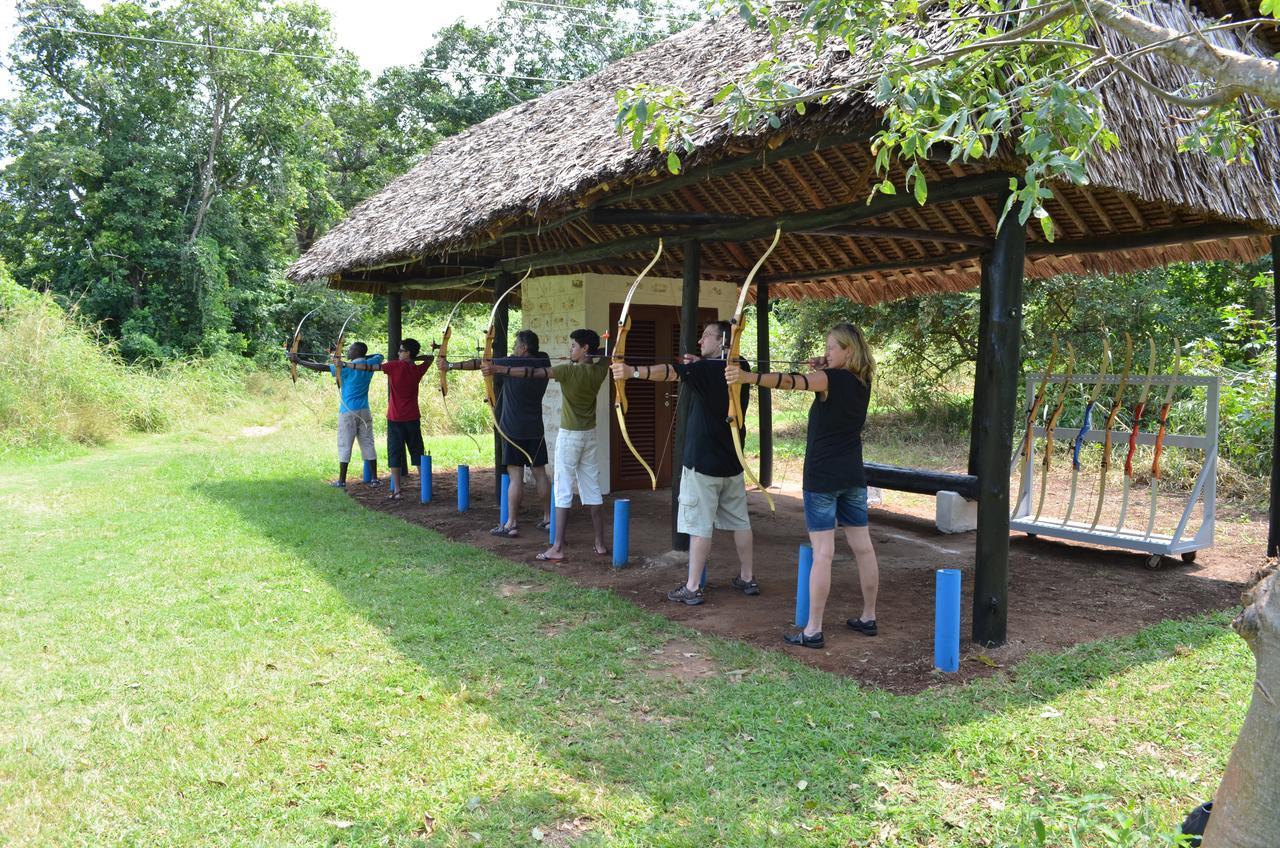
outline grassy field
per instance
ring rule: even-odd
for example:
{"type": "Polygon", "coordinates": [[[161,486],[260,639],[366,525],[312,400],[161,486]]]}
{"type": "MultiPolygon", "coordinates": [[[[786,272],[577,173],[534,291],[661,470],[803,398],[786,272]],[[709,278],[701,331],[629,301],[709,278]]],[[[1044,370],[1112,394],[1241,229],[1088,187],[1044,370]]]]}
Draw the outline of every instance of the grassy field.
{"type": "MultiPolygon", "coordinates": [[[[12,466],[0,474],[0,497],[7,516],[0,557],[0,843],[18,845],[422,845],[814,846],[1165,845],[1188,808],[1212,795],[1244,710],[1252,678],[1252,660],[1223,615],[1161,625],[1132,637],[1030,660],[994,679],[900,698],[808,669],[782,655],[697,635],[619,599],[446,540],[430,531],[364,510],[323,483],[332,472],[330,406],[305,392],[246,404],[175,433],[129,437],[86,455],[12,466]],[[658,652],[674,639],[695,643],[688,660],[713,673],[687,680],[658,652]]],[[[465,439],[433,439],[437,465],[475,450],[465,439]]]]}

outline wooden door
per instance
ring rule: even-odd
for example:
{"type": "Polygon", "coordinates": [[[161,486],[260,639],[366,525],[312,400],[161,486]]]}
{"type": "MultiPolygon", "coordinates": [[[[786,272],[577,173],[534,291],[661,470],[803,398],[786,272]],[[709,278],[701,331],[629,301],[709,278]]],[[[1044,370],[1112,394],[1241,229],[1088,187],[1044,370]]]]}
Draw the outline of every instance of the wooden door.
{"type": "MultiPolygon", "coordinates": [[[[626,387],[628,409],[626,417],[628,433],[634,446],[654,470],[658,487],[668,487],[671,482],[677,398],[679,384],[629,380],[626,387]]],[[[626,361],[631,365],[648,365],[673,362],[679,353],[680,309],[673,306],[633,305],[630,312],[632,325],[627,338],[626,361]]],[[[611,491],[650,488],[649,475],[625,444],[612,407],[615,400],[614,387],[610,382],[610,411],[611,491]]],[[[714,309],[699,309],[700,327],[717,316],[714,309]]],[[[622,304],[616,303],[610,306],[610,327],[615,329],[622,304]]]]}

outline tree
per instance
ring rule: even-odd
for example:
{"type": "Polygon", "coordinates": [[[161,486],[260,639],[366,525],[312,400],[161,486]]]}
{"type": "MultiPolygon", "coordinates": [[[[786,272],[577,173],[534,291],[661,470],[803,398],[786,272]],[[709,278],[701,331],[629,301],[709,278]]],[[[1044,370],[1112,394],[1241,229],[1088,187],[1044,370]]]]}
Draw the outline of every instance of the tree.
{"type": "MultiPolygon", "coordinates": [[[[904,164],[903,186],[924,203],[928,184],[916,163],[927,155],[967,161],[1012,152],[1027,165],[1010,204],[1019,203],[1022,223],[1036,215],[1050,240],[1054,230],[1044,202],[1051,195],[1050,180],[1085,181],[1085,159],[1116,144],[1097,91],[1107,79],[1122,74],[1170,104],[1185,129],[1180,142],[1183,150],[1202,150],[1233,161],[1247,159],[1258,141],[1260,125],[1275,120],[1280,106],[1280,61],[1249,53],[1223,41],[1226,33],[1276,28],[1274,17],[1232,18],[1201,26],[1187,15],[1181,28],[1159,23],[1150,10],[1164,7],[1135,0],[818,0],[806,4],[750,0],[718,0],[721,8],[732,8],[754,26],[766,27],[775,44],[803,45],[811,61],[791,64],[769,56],[720,89],[707,115],[676,88],[644,84],[619,93],[619,122],[639,145],[654,145],[669,153],[669,167],[678,169],[681,155],[693,151],[692,130],[708,120],[729,120],[740,132],[780,123],[783,116],[851,94],[870,98],[884,117],[872,144],[879,173],[887,174],[892,161],[904,164]],[[859,59],[848,74],[815,89],[796,82],[839,47],[859,59]],[[1162,88],[1135,66],[1151,53],[1182,69],[1187,81],[1175,89],[1162,88]]],[[[1261,16],[1280,15],[1280,1],[1260,0],[1261,16]]],[[[875,190],[891,194],[898,189],[887,177],[875,190]]]]}

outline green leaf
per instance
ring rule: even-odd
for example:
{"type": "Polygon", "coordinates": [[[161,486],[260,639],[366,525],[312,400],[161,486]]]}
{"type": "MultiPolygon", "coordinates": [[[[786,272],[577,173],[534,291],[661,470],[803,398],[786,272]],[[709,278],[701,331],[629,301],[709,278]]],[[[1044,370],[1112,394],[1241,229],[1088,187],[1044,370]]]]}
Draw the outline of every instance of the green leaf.
{"type": "Polygon", "coordinates": [[[1055,239],[1055,232],[1052,219],[1047,214],[1039,218],[1042,231],[1047,241],[1052,243],[1055,239]]]}
{"type": "Polygon", "coordinates": [[[882,194],[896,195],[896,189],[894,185],[887,177],[879,186],[878,189],[882,194]]]}
{"type": "Polygon", "coordinates": [[[677,153],[673,151],[668,154],[666,162],[668,170],[673,174],[679,174],[681,169],[681,162],[677,153]]]}
{"type": "Polygon", "coordinates": [[[925,205],[927,197],[927,183],[925,178],[921,174],[917,174],[913,186],[915,199],[920,206],[925,205]]]}

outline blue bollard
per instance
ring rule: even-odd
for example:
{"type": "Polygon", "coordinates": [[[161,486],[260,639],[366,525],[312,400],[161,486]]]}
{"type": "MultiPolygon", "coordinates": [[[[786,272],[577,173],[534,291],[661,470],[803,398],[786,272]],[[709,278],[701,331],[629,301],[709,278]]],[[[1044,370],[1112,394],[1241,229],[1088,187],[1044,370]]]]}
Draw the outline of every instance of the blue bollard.
{"type": "Polygon", "coordinates": [[[617,499],[614,503],[613,544],[613,567],[619,568],[627,565],[629,554],[629,539],[630,499],[617,499]]]}
{"type": "Polygon", "coordinates": [[[376,464],[376,460],[363,460],[363,472],[362,479],[365,484],[369,484],[373,482],[374,478],[374,473],[373,469],[376,464]]]}
{"type": "Polygon", "coordinates": [[[550,501],[549,542],[554,546],[556,534],[557,509],[555,503],[555,486],[553,481],[550,490],[550,501]]]}
{"type": "Polygon", "coordinates": [[[796,600],[795,625],[800,628],[807,625],[809,617],[810,595],[810,577],[813,564],[813,554],[811,546],[806,544],[799,547],[796,600]]]}
{"type": "Polygon", "coordinates": [[[460,464],[457,468],[457,508],[460,513],[465,512],[469,509],[469,466],[460,464]]]}
{"type": "Polygon", "coordinates": [[[500,495],[500,526],[506,527],[509,518],[509,486],[510,482],[508,473],[501,474],[500,495]]]}
{"type": "Polygon", "coordinates": [[[431,502],[433,493],[432,488],[432,459],[430,453],[421,456],[420,471],[420,503],[426,504],[431,502]]]}
{"type": "Polygon", "coordinates": [[[959,670],[960,613],[961,589],[961,570],[945,568],[936,571],[935,630],[934,664],[940,671],[953,673],[959,670]]]}
{"type": "Polygon", "coordinates": [[[699,588],[701,589],[705,589],[707,584],[707,577],[709,570],[709,558],[704,564],[702,569],[699,588]]]}
{"type": "Polygon", "coordinates": [[[393,472],[389,477],[388,481],[389,489],[390,493],[395,493],[399,491],[396,481],[396,477],[393,472]]]}

